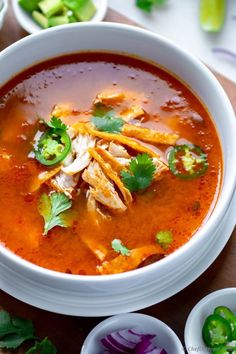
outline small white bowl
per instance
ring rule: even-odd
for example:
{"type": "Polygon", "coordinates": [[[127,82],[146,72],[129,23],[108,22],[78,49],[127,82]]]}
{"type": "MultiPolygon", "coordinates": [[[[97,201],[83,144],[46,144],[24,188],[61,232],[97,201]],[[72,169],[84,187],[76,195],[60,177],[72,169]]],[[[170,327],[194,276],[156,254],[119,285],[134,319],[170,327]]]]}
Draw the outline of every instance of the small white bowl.
{"type": "Polygon", "coordinates": [[[137,327],[145,333],[156,334],[156,338],[153,339],[153,343],[166,350],[168,354],[183,354],[184,352],[183,346],[177,336],[171,328],[161,321],[153,317],[147,315],[135,313],[130,313],[113,316],[103,321],[92,330],[87,337],[82,347],[81,354],[104,354],[104,348],[101,343],[100,340],[108,334],[117,331],[124,329],[131,329],[137,327]]]}
{"type": "MultiPolygon", "coordinates": [[[[12,0],[13,10],[16,18],[21,27],[26,31],[31,34],[41,31],[42,29],[34,20],[29,13],[28,13],[22,9],[18,2],[18,0],[12,0]]],[[[97,10],[94,16],[89,22],[99,22],[103,20],[106,14],[108,6],[108,0],[93,0],[95,6],[96,6],[97,10]]]]}
{"type": "Polygon", "coordinates": [[[214,309],[218,306],[225,306],[230,308],[234,312],[236,312],[236,288],[226,288],[214,292],[203,298],[192,310],[187,320],[185,328],[185,335],[184,333],[186,349],[189,354],[194,354],[192,353],[198,352],[202,354],[209,354],[209,350],[206,346],[202,338],[202,328],[205,320],[209,315],[213,313],[214,309]]]}
{"type": "Polygon", "coordinates": [[[5,16],[7,12],[8,4],[8,0],[0,0],[0,29],[2,28],[4,21],[5,16]]]}

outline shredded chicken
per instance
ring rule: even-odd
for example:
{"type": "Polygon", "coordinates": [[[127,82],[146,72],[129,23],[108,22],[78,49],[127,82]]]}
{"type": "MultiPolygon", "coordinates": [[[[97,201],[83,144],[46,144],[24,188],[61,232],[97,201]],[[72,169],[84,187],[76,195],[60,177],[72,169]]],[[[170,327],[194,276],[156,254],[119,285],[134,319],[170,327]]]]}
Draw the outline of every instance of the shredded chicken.
{"type": "Polygon", "coordinates": [[[89,164],[91,160],[91,157],[89,153],[88,154],[88,149],[95,146],[96,139],[95,139],[91,136],[88,134],[79,134],[79,136],[75,138],[72,142],[72,153],[75,154],[75,158],[73,162],[67,166],[66,167],[62,167],[62,171],[67,174],[72,175],[73,175],[81,171],[86,168],[89,164]]]}
{"type": "Polygon", "coordinates": [[[140,118],[140,117],[144,116],[145,112],[141,106],[137,105],[134,105],[129,108],[128,108],[120,113],[121,118],[127,122],[131,121],[131,120],[140,118]]]}
{"type": "Polygon", "coordinates": [[[167,165],[159,159],[155,158],[152,159],[154,164],[156,168],[156,170],[154,176],[154,180],[157,181],[163,178],[165,173],[168,171],[169,171],[169,169],[167,165]]]}
{"type": "Polygon", "coordinates": [[[125,211],[127,208],[115,190],[113,183],[106,177],[101,168],[97,162],[91,162],[86,170],[85,169],[82,175],[82,179],[94,188],[90,188],[90,193],[97,201],[106,206],[114,211],[121,212],[125,211]]]}
{"type": "Polygon", "coordinates": [[[108,150],[112,156],[113,155],[114,157],[125,158],[130,158],[130,156],[126,149],[121,145],[115,144],[114,142],[110,142],[108,150]]]}
{"type": "Polygon", "coordinates": [[[89,152],[94,159],[98,162],[104,172],[110,180],[112,180],[119,189],[125,201],[126,205],[129,205],[132,201],[133,200],[132,196],[130,192],[124,185],[122,181],[116,171],[114,171],[111,165],[107,161],[103,159],[96,148],[91,149],[90,147],[89,152]]]}
{"type": "Polygon", "coordinates": [[[98,94],[95,99],[94,101],[94,105],[102,104],[107,105],[114,105],[123,101],[125,97],[125,94],[122,92],[103,92],[99,94],[98,94]]]}
{"type": "MultiPolygon", "coordinates": [[[[118,174],[124,169],[123,164],[119,162],[119,158],[114,157],[111,153],[105,150],[100,148],[101,147],[96,147],[96,152],[100,154],[103,159],[104,160],[108,162],[113,170],[118,174]]],[[[130,162],[130,159],[129,160],[130,162]]]]}
{"type": "Polygon", "coordinates": [[[72,194],[74,191],[79,179],[79,174],[73,175],[68,175],[61,171],[60,173],[56,175],[53,179],[50,180],[50,184],[57,192],[61,192],[63,193],[70,198],[72,198],[72,194]]]}
{"type": "Polygon", "coordinates": [[[139,126],[128,124],[124,124],[122,128],[122,133],[126,136],[131,137],[142,140],[143,141],[156,144],[162,144],[173,145],[175,144],[177,139],[179,138],[177,134],[173,134],[154,130],[148,128],[144,128],[139,126]]]}
{"type": "Polygon", "coordinates": [[[101,266],[97,267],[98,272],[103,275],[108,274],[113,274],[125,272],[135,269],[146,259],[152,255],[159,254],[163,254],[163,250],[157,245],[147,245],[149,246],[145,246],[131,250],[129,255],[127,256],[120,255],[110,261],[104,261],[101,266]]]}

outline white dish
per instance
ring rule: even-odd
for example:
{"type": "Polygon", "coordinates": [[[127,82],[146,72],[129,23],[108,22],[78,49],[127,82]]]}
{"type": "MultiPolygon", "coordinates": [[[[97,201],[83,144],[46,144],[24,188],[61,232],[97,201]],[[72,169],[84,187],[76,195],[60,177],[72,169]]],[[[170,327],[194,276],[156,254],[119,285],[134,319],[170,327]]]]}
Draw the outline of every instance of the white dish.
{"type": "MultiPolygon", "coordinates": [[[[23,10],[20,5],[19,6],[18,0],[12,0],[12,2],[14,14],[18,22],[22,28],[26,31],[31,34],[36,33],[42,30],[42,29],[33,19],[30,14],[23,10]]],[[[94,3],[97,9],[97,10],[94,16],[89,22],[98,22],[103,20],[106,14],[108,7],[108,0],[93,0],[94,3]]]]}
{"type": "Polygon", "coordinates": [[[202,328],[205,320],[209,315],[213,313],[214,309],[218,306],[224,306],[229,307],[232,311],[236,313],[236,288],[226,288],[214,292],[203,298],[192,310],[187,320],[185,328],[185,342],[186,348],[189,354],[191,354],[194,352],[201,352],[201,354],[209,354],[209,350],[206,346],[202,338],[202,328]]]}
{"type": "Polygon", "coordinates": [[[119,315],[111,317],[103,321],[99,324],[90,332],[85,341],[82,347],[81,354],[103,354],[104,348],[100,342],[101,338],[105,337],[106,335],[123,329],[127,329],[138,328],[145,333],[152,334],[156,334],[156,338],[153,339],[153,343],[157,345],[157,346],[166,350],[168,354],[183,354],[184,350],[182,345],[179,339],[173,330],[163,322],[153,317],[141,314],[135,313],[129,313],[127,314],[119,315]]]}
{"type": "Polygon", "coordinates": [[[1,267],[0,280],[1,289],[23,301],[47,310],[71,315],[90,316],[105,316],[125,312],[134,311],[162,301],[178,292],[188,285],[205,271],[222,250],[229,238],[235,224],[236,198],[232,201],[234,195],[236,178],[236,124],[234,112],[224,91],[218,82],[206,67],[195,58],[174,44],[161,37],[138,28],[123,25],[107,23],[94,24],[90,23],[60,26],[29,36],[9,47],[0,54],[0,60],[5,69],[0,78],[0,86],[18,73],[38,62],[66,54],[89,50],[119,52],[137,56],[160,65],[186,83],[205,104],[214,118],[221,140],[224,158],[224,179],[221,193],[215,208],[205,225],[198,231],[190,241],[178,250],[161,261],[143,268],[122,274],[103,276],[84,276],[64,274],[41,268],[18,257],[0,245],[0,263],[1,267]]]}
{"type": "Polygon", "coordinates": [[[2,27],[4,22],[5,16],[7,12],[8,4],[8,0],[0,0],[0,30],[2,27]]]}

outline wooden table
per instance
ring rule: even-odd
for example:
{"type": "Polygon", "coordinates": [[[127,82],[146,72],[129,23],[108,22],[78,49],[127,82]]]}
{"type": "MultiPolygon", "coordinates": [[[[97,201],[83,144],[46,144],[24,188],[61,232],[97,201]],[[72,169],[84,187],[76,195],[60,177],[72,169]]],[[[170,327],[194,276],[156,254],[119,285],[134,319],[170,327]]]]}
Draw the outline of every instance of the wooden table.
{"type": "MultiPolygon", "coordinates": [[[[162,303],[141,311],[142,313],[149,314],[162,320],[172,327],[184,344],[183,337],[185,321],[192,307],[203,297],[207,294],[215,290],[226,287],[232,287],[236,286],[236,229],[229,242],[219,257],[204,274],[189,286],[179,293],[162,303]]],[[[34,308],[19,301],[0,290],[0,306],[8,311],[12,314],[32,319],[35,325],[37,334],[40,337],[48,336],[54,342],[58,349],[59,354],[79,354],[82,343],[90,330],[103,319],[101,318],[92,318],[72,317],[55,314],[34,308]]],[[[2,31],[0,33],[0,50],[28,34],[19,27],[10,8],[2,31]]],[[[236,85],[231,82],[219,74],[215,74],[225,89],[236,111],[236,85]]],[[[107,21],[119,22],[136,25],[128,19],[109,9],[106,20],[107,21]]],[[[3,69],[0,62],[0,72],[3,69]]],[[[17,353],[25,353],[22,350],[17,353]]]]}

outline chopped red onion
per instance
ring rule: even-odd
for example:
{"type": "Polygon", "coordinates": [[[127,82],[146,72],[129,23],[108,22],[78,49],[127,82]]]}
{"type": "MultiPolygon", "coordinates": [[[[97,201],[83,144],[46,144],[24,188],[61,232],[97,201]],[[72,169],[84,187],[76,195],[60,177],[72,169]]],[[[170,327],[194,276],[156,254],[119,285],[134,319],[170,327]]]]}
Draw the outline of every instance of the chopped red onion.
{"type": "Polygon", "coordinates": [[[168,354],[163,348],[158,348],[152,343],[152,339],[157,335],[150,334],[146,334],[139,330],[135,328],[133,329],[127,329],[115,332],[109,334],[105,337],[101,339],[101,342],[106,349],[103,354],[168,354]]]}

